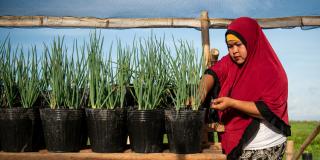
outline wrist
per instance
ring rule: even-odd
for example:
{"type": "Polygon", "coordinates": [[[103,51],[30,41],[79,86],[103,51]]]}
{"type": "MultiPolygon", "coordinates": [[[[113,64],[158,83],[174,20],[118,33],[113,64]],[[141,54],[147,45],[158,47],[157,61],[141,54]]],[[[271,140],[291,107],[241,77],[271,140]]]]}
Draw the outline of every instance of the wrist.
{"type": "Polygon", "coordinates": [[[229,107],[233,108],[237,108],[238,102],[239,101],[235,99],[231,99],[231,105],[229,107]]]}

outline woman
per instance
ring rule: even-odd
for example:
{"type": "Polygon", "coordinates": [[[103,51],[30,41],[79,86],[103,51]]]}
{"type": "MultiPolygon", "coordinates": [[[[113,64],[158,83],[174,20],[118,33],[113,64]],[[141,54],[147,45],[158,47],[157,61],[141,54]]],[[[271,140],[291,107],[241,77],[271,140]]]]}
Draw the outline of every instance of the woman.
{"type": "Polygon", "coordinates": [[[256,20],[246,17],[241,17],[233,21],[228,27],[226,34],[226,41],[229,53],[206,71],[201,83],[205,91],[203,97],[212,89],[219,88],[218,98],[211,101],[211,108],[218,110],[219,119],[225,126],[225,132],[220,134],[223,151],[227,155],[227,159],[282,159],[285,149],[286,137],[291,135],[288,119],[287,103],[288,93],[288,86],[287,77],[282,65],[256,20]]]}

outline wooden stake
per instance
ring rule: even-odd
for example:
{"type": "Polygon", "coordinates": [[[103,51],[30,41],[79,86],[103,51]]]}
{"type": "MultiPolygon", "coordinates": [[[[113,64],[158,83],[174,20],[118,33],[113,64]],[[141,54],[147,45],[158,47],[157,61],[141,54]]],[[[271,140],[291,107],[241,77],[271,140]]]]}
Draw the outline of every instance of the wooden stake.
{"type": "Polygon", "coordinates": [[[292,160],[292,159],[294,152],[294,142],[292,140],[288,140],[287,142],[286,151],[286,160],[292,160]]]}
{"type": "Polygon", "coordinates": [[[204,58],[204,64],[205,68],[207,68],[211,66],[210,53],[210,48],[209,31],[209,21],[208,12],[206,11],[202,11],[201,14],[200,18],[201,22],[201,32],[202,42],[204,58]]]}
{"type": "Polygon", "coordinates": [[[210,50],[210,55],[211,59],[210,57],[211,61],[210,60],[212,66],[214,64],[218,61],[219,54],[219,50],[215,48],[214,48],[210,50]]]}

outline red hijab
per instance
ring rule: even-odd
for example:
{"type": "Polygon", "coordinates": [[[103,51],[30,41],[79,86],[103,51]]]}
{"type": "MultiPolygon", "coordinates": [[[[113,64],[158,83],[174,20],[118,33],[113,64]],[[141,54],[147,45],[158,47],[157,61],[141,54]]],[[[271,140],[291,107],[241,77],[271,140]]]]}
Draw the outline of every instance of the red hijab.
{"type": "MultiPolygon", "coordinates": [[[[221,89],[218,97],[222,97],[226,96],[240,100],[257,102],[260,101],[264,102],[271,112],[288,126],[287,100],[288,94],[288,84],[287,77],[282,65],[277,56],[256,20],[246,17],[242,17],[235,20],[228,26],[228,31],[226,32],[234,33],[240,38],[245,45],[247,50],[247,58],[243,65],[240,66],[233,62],[229,55],[227,55],[210,68],[216,75],[220,84],[221,89]]],[[[222,147],[226,154],[230,153],[238,144],[248,126],[250,125],[254,118],[247,115],[237,110],[229,108],[223,111],[219,111],[219,116],[220,120],[225,126],[225,132],[221,134],[222,147]]]]}

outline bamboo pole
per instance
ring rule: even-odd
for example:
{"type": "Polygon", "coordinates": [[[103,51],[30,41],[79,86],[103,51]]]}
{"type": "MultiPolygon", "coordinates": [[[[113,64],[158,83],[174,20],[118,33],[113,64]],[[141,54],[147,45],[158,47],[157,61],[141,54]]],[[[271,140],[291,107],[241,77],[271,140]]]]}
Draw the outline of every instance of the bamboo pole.
{"type": "MultiPolygon", "coordinates": [[[[206,11],[202,11],[200,16],[201,26],[201,34],[202,42],[203,60],[203,68],[207,68],[210,67],[210,61],[211,63],[210,56],[210,48],[209,31],[209,21],[208,12],[206,11]]],[[[202,146],[205,147],[209,146],[208,139],[208,128],[206,124],[204,124],[204,126],[202,128],[202,146]]]]}
{"type": "Polygon", "coordinates": [[[219,50],[215,48],[212,48],[210,51],[210,55],[211,59],[210,57],[211,62],[210,60],[212,66],[214,64],[218,61],[219,54],[219,50]]]}
{"type": "Polygon", "coordinates": [[[319,16],[310,16],[308,17],[302,17],[302,24],[306,25],[307,26],[319,26],[320,22],[320,20],[319,16]]]}
{"type": "MultiPolygon", "coordinates": [[[[0,16],[0,27],[60,27],[103,28],[113,28],[117,29],[132,28],[193,28],[197,29],[201,28],[201,19],[197,18],[105,18],[83,17],[62,17],[40,16],[0,16]]],[[[263,18],[257,19],[262,28],[289,28],[293,27],[316,26],[320,26],[320,16],[298,16],[294,17],[268,18],[263,18]]],[[[209,18],[209,28],[226,28],[228,24],[230,24],[233,19],[213,18],[209,18]]]]}
{"type": "Polygon", "coordinates": [[[209,30],[209,21],[208,12],[206,11],[202,11],[201,14],[200,18],[201,22],[201,29],[202,45],[204,57],[204,64],[205,68],[207,68],[211,66],[210,47],[209,30]]]}
{"type": "Polygon", "coordinates": [[[298,160],[299,158],[302,154],[305,149],[313,140],[319,133],[320,131],[320,122],[313,131],[307,138],[301,146],[298,152],[294,154],[293,159],[294,160],[298,160]]]}
{"type": "Polygon", "coordinates": [[[61,17],[39,16],[0,16],[0,27],[77,27],[100,28],[113,28],[117,29],[117,28],[121,29],[126,28],[200,28],[200,22],[198,19],[186,18],[104,18],[82,17],[61,17]]]}
{"type": "Polygon", "coordinates": [[[290,140],[287,141],[286,152],[285,150],[286,156],[286,160],[292,160],[292,159],[294,152],[294,141],[290,140]]]}

